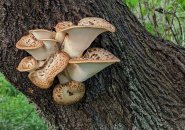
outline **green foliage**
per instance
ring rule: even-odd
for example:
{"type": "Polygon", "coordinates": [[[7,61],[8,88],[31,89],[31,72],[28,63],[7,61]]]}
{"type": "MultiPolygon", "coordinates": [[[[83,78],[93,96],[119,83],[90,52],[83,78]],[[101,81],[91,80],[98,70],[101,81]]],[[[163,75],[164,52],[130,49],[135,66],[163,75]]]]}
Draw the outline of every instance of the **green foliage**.
{"type": "Polygon", "coordinates": [[[136,7],[138,5],[139,1],[140,0],[124,0],[124,2],[128,4],[130,8],[131,7],[133,8],[136,7]]]}
{"type": "Polygon", "coordinates": [[[5,80],[4,76],[0,73],[0,130],[47,130],[46,124],[44,124],[43,120],[37,115],[35,110],[34,105],[28,103],[28,101],[26,97],[21,93],[14,88],[10,83],[5,80]]]}
{"type": "Polygon", "coordinates": [[[157,36],[161,36],[165,39],[171,40],[173,42],[182,46],[184,46],[185,44],[185,31],[184,33],[185,28],[185,24],[183,24],[185,21],[185,14],[184,16],[185,8],[185,0],[123,0],[130,8],[135,15],[136,15],[139,20],[145,27],[148,31],[157,36]]]}

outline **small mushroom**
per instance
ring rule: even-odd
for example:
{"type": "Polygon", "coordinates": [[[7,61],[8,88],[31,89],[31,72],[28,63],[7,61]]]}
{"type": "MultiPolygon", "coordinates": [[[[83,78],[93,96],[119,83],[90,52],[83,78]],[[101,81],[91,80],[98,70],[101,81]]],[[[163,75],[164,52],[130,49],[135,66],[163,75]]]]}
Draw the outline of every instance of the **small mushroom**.
{"type": "Polygon", "coordinates": [[[90,48],[92,49],[88,49],[84,56],[81,58],[74,58],[69,60],[69,64],[66,70],[68,73],[71,80],[73,80],[77,81],[82,82],[86,80],[94,75],[103,69],[112,64],[116,62],[120,62],[120,60],[111,53],[101,48],[90,48]]]}
{"type": "Polygon", "coordinates": [[[55,27],[56,32],[55,39],[58,41],[56,42],[62,43],[66,35],[66,32],[63,32],[62,30],[72,26],[75,25],[71,22],[69,21],[62,21],[64,22],[59,22],[55,27]]]}
{"type": "Polygon", "coordinates": [[[55,37],[55,32],[49,31],[50,30],[40,29],[34,29],[36,30],[31,30],[28,32],[32,34],[36,37],[35,38],[40,40],[43,39],[54,39],[55,37]]]}
{"type": "Polygon", "coordinates": [[[58,46],[56,40],[52,39],[42,39],[42,41],[40,40],[38,40],[31,34],[24,36],[16,43],[16,47],[19,49],[25,50],[26,51],[30,54],[37,60],[44,60],[52,54],[56,53],[58,50],[58,46]]]}
{"type": "Polygon", "coordinates": [[[50,87],[51,86],[56,75],[63,71],[66,67],[68,63],[69,59],[69,58],[68,54],[64,52],[59,52],[61,53],[57,53],[51,56],[42,68],[32,72],[28,75],[29,79],[33,82],[32,83],[41,88],[45,89],[50,87]]]}
{"type": "Polygon", "coordinates": [[[61,29],[60,32],[63,33],[67,33],[67,35],[64,40],[63,45],[64,43],[64,51],[68,53],[71,58],[77,57],[81,57],[82,53],[86,50],[98,35],[106,31],[115,32],[115,27],[111,24],[105,20],[101,18],[92,17],[88,17],[80,20],[77,26],[70,26],[64,29],[61,29]]]}
{"type": "Polygon", "coordinates": [[[71,81],[65,84],[62,84],[56,85],[53,91],[53,98],[56,103],[63,105],[68,105],[78,102],[80,100],[81,100],[85,93],[85,85],[83,83],[75,81],[71,81]]]}
{"type": "Polygon", "coordinates": [[[30,72],[35,70],[43,66],[45,62],[46,61],[38,61],[31,56],[30,56],[23,58],[19,64],[17,68],[18,71],[23,72],[27,71],[30,72]]]}

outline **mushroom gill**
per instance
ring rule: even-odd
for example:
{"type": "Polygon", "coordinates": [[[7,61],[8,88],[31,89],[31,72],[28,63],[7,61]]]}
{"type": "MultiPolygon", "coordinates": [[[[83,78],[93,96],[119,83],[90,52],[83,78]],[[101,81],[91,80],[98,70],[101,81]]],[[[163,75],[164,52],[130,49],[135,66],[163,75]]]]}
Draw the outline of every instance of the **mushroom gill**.
{"type": "Polygon", "coordinates": [[[55,37],[55,32],[50,31],[45,29],[36,29],[32,30],[29,30],[29,33],[34,35],[36,39],[40,40],[43,39],[54,39],[55,37]]]}

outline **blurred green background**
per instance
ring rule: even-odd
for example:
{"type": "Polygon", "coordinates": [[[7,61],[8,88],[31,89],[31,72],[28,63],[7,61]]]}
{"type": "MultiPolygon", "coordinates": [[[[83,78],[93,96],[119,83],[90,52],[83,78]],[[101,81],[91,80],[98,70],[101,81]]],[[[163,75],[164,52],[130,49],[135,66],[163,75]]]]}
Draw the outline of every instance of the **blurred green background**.
{"type": "MultiPolygon", "coordinates": [[[[162,37],[165,39],[170,40],[176,44],[183,46],[185,46],[185,9],[185,0],[123,0],[129,7],[146,29],[154,35],[157,36],[162,37]]],[[[18,91],[9,83],[5,80],[4,76],[0,72],[0,130],[48,130],[47,126],[41,118],[37,115],[33,104],[30,104],[24,95],[18,91]]]]}

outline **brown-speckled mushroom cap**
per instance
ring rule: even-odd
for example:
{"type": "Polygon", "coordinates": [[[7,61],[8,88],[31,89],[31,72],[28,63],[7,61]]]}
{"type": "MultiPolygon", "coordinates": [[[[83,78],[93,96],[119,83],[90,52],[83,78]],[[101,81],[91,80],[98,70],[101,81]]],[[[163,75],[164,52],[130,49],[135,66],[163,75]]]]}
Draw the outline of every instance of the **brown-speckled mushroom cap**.
{"type": "Polygon", "coordinates": [[[90,26],[88,27],[93,27],[106,29],[106,30],[111,32],[115,32],[116,29],[115,28],[113,25],[104,19],[95,17],[87,17],[82,19],[78,22],[78,26],[82,26],[86,27],[90,26]]]}
{"type": "Polygon", "coordinates": [[[44,43],[42,41],[38,40],[33,36],[35,35],[30,34],[29,35],[23,36],[16,44],[16,48],[24,50],[30,50],[37,49],[43,47],[44,43]]]}
{"type": "Polygon", "coordinates": [[[44,64],[44,61],[38,61],[31,56],[29,56],[24,58],[23,58],[19,64],[17,68],[18,71],[23,72],[28,71],[29,72],[39,68],[40,66],[41,68],[44,64]]]}
{"type": "Polygon", "coordinates": [[[111,53],[108,51],[102,48],[91,48],[87,50],[85,54],[82,57],[78,58],[73,58],[69,60],[69,63],[86,63],[90,62],[94,63],[93,62],[97,63],[116,62],[120,62],[120,59],[119,59],[111,53]]]}
{"type": "Polygon", "coordinates": [[[98,35],[104,32],[109,31],[113,32],[115,31],[115,27],[105,20],[101,19],[102,18],[88,17],[90,18],[85,18],[79,21],[78,25],[74,26],[71,26],[67,28],[61,30],[60,32],[66,33],[67,35],[64,40],[63,45],[64,43],[64,51],[68,53],[71,58],[77,57],[81,57],[81,56],[86,49],[88,48],[98,35]]]}
{"type": "Polygon", "coordinates": [[[77,81],[82,82],[93,76],[100,71],[112,64],[116,62],[120,62],[120,60],[111,53],[101,48],[91,48],[93,49],[88,49],[84,56],[80,58],[76,58],[70,59],[68,67],[66,69],[71,80],[73,80],[77,81]]]}
{"type": "Polygon", "coordinates": [[[59,32],[67,28],[74,26],[74,24],[70,21],[65,21],[57,23],[57,25],[55,27],[56,32],[59,32]]]}
{"type": "Polygon", "coordinates": [[[56,75],[63,71],[66,67],[68,63],[69,59],[69,58],[68,54],[64,52],[59,52],[61,53],[57,53],[51,56],[42,68],[35,71],[31,72],[28,76],[32,83],[33,83],[37,86],[44,89],[49,88],[51,86],[56,75]]]}
{"type": "Polygon", "coordinates": [[[80,100],[81,100],[85,93],[85,85],[83,83],[75,81],[71,81],[65,84],[60,84],[56,85],[53,91],[53,97],[54,101],[58,104],[64,105],[68,105],[78,102],[80,100]]]}
{"type": "Polygon", "coordinates": [[[30,35],[24,36],[17,42],[16,47],[19,49],[25,50],[26,51],[31,55],[37,60],[45,60],[47,58],[52,54],[56,53],[57,52],[59,48],[58,49],[57,41],[53,39],[47,39],[37,40],[32,34],[28,34],[30,35]]]}

